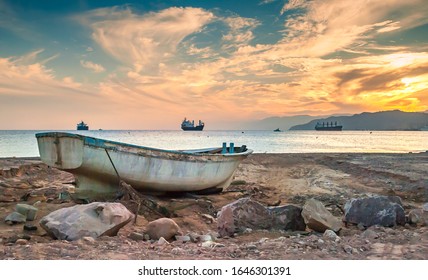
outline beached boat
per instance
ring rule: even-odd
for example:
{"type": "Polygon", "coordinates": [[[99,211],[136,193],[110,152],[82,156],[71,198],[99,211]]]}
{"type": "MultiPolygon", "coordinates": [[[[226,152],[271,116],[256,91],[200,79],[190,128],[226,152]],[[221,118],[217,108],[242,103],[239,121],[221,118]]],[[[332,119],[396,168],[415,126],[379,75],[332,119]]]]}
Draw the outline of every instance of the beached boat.
{"type": "Polygon", "coordinates": [[[342,131],[343,126],[342,125],[338,125],[337,122],[333,123],[334,122],[328,123],[330,122],[321,122],[323,123],[317,122],[316,127],[315,125],[315,130],[320,131],[342,131]]]}
{"type": "Polygon", "coordinates": [[[182,130],[187,131],[202,131],[205,125],[200,119],[197,126],[194,125],[194,120],[191,121],[186,118],[185,118],[182,123],[181,126],[182,130]]]}
{"type": "Polygon", "coordinates": [[[81,122],[77,124],[77,130],[88,130],[89,128],[87,124],[82,121],[81,122]]]}
{"type": "Polygon", "coordinates": [[[78,190],[100,193],[117,192],[119,177],[139,191],[146,192],[183,192],[218,191],[229,186],[235,171],[240,162],[253,152],[245,146],[235,148],[232,142],[228,148],[224,142],[223,147],[191,150],[164,150],[122,143],[69,133],[59,132],[36,133],[41,161],[50,166],[75,174],[78,190]]]}

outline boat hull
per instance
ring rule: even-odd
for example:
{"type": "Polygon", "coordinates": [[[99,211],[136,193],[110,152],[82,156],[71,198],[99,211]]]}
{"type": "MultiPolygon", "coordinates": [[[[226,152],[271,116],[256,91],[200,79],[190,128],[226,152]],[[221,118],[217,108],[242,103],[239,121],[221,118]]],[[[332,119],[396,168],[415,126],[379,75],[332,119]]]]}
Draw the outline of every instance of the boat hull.
{"type": "Polygon", "coordinates": [[[239,163],[253,152],[249,150],[242,153],[226,154],[213,154],[189,151],[172,151],[156,149],[126,144],[74,134],[57,132],[36,134],[41,160],[50,166],[70,172],[75,175],[78,189],[96,192],[116,192],[118,187],[119,178],[130,184],[136,189],[143,192],[192,192],[210,189],[222,189],[228,186],[239,163]]]}
{"type": "Polygon", "coordinates": [[[181,126],[182,130],[187,131],[202,131],[204,127],[203,124],[202,126],[188,127],[182,126],[182,128],[181,126]]]}
{"type": "Polygon", "coordinates": [[[333,127],[315,127],[315,130],[320,131],[342,131],[342,126],[337,126],[333,127]]]}

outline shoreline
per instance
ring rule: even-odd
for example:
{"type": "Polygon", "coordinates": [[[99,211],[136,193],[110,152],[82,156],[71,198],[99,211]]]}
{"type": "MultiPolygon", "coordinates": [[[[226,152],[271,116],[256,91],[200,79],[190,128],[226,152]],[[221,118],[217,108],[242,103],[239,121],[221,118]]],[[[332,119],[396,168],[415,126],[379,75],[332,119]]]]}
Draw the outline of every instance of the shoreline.
{"type": "MultiPolygon", "coordinates": [[[[74,177],[69,173],[48,167],[36,157],[0,158],[0,246],[0,259],[313,259],[428,259],[428,227],[408,225],[390,228],[372,227],[364,231],[353,225],[344,226],[339,234],[340,241],[327,240],[322,234],[307,229],[303,232],[287,232],[275,230],[254,230],[228,238],[215,239],[216,247],[202,247],[202,243],[174,241],[166,245],[130,239],[131,233],[141,233],[149,221],[159,218],[152,215],[139,215],[136,225],[129,223],[119,231],[118,236],[98,238],[94,241],[61,241],[50,238],[38,224],[40,218],[57,209],[75,205],[74,201],[62,201],[58,198],[60,193],[73,187],[74,177]],[[9,225],[4,223],[5,216],[12,212],[17,203],[36,204],[39,211],[37,219],[32,224],[39,227],[35,232],[23,231],[23,224],[9,225]],[[20,237],[30,238],[22,245],[15,243],[20,237]]],[[[217,232],[216,215],[224,205],[246,197],[265,205],[293,205],[302,206],[309,198],[314,198],[327,205],[330,212],[339,219],[342,215],[341,209],[349,199],[373,195],[395,195],[401,198],[406,215],[428,201],[428,152],[414,153],[254,153],[242,162],[238,168],[231,186],[221,193],[213,195],[157,197],[157,203],[170,207],[174,214],[173,218],[185,234],[204,235],[213,235],[217,232]],[[214,221],[207,220],[206,215],[214,216],[214,221]]]]}

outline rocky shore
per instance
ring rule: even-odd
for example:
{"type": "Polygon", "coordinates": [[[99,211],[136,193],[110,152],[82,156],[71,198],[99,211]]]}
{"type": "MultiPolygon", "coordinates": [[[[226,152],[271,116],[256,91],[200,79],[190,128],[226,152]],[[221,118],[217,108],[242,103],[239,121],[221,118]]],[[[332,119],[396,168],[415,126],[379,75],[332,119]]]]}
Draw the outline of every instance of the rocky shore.
{"type": "Polygon", "coordinates": [[[221,193],[208,195],[181,194],[159,197],[149,197],[165,212],[153,211],[142,208],[134,220],[135,205],[128,201],[80,201],[73,198],[74,178],[71,174],[46,166],[37,159],[9,158],[0,160],[0,259],[315,259],[428,259],[428,153],[413,154],[253,154],[238,167],[232,185],[221,193]],[[74,231],[70,232],[65,224],[71,224],[74,231]]]}

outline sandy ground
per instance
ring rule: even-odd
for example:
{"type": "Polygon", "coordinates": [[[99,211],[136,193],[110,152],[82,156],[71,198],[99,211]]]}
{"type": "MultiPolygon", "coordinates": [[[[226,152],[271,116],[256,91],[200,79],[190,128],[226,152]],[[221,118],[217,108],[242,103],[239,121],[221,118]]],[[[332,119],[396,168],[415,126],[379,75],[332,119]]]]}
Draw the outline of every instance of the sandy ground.
{"type": "MultiPolygon", "coordinates": [[[[47,167],[37,159],[14,159],[0,159],[0,249],[0,259],[316,259],[428,259],[428,228],[407,225],[393,228],[371,227],[369,231],[362,231],[351,225],[344,227],[340,233],[340,240],[330,240],[315,232],[292,232],[257,230],[229,238],[219,238],[208,246],[200,242],[183,243],[175,241],[165,245],[144,241],[134,241],[128,237],[131,232],[142,233],[147,222],[159,217],[152,214],[140,215],[136,224],[130,223],[119,231],[118,237],[101,237],[95,240],[64,241],[52,240],[38,224],[40,218],[57,209],[73,205],[75,202],[64,202],[58,199],[59,193],[73,188],[74,179],[71,174],[47,167]],[[37,231],[25,231],[22,224],[10,225],[4,224],[4,218],[11,213],[18,202],[36,204],[39,210],[38,219],[29,223],[38,226],[37,231]],[[16,239],[30,239],[25,241],[16,239]]],[[[342,217],[342,208],[347,200],[369,194],[396,195],[401,197],[406,213],[428,201],[428,153],[414,154],[253,154],[239,166],[232,185],[222,193],[213,195],[186,195],[155,198],[160,204],[167,207],[184,233],[207,234],[216,232],[216,222],[205,218],[203,214],[215,216],[221,207],[242,197],[249,197],[266,205],[278,205],[293,204],[302,206],[307,199],[315,198],[323,202],[335,216],[342,217]]]]}

